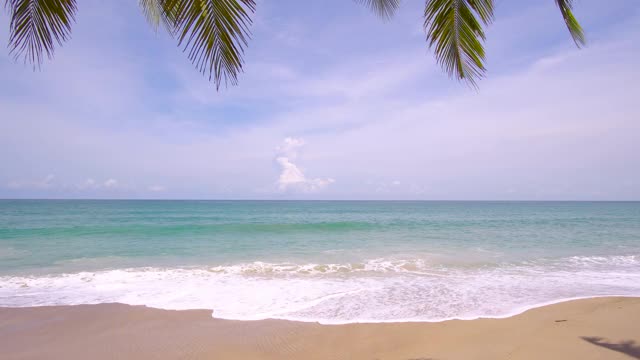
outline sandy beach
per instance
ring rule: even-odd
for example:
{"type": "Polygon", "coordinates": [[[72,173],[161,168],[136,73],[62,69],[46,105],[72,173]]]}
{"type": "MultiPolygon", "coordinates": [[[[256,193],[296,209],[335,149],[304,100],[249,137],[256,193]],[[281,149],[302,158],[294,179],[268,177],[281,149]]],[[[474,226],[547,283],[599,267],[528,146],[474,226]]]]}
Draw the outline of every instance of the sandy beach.
{"type": "Polygon", "coordinates": [[[616,298],[612,297],[570,301],[530,310],[510,318],[500,319],[456,320],[434,323],[395,323],[328,325],[274,320],[252,321],[231,321],[212,318],[210,310],[168,311],[144,307],[113,304],[18,308],[0,308],[0,345],[3,359],[134,359],[422,359],[640,359],[640,298],[616,298]]]}

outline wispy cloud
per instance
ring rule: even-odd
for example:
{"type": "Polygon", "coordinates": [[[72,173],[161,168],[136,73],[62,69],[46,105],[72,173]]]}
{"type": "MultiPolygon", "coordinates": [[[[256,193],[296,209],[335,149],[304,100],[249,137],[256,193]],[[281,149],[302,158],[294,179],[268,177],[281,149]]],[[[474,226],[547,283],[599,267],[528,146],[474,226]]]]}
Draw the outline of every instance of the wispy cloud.
{"type": "Polygon", "coordinates": [[[111,179],[107,179],[103,184],[104,187],[110,189],[118,187],[118,182],[116,179],[110,178],[111,179]]]}
{"type": "Polygon", "coordinates": [[[10,189],[36,189],[40,190],[44,189],[48,189],[54,186],[53,181],[55,177],[53,174],[48,174],[43,178],[39,180],[31,181],[26,181],[12,180],[7,183],[7,187],[10,189]]]}
{"type": "Polygon", "coordinates": [[[152,185],[152,186],[147,187],[148,191],[155,192],[163,192],[167,190],[168,189],[164,186],[158,185],[152,185]]]}

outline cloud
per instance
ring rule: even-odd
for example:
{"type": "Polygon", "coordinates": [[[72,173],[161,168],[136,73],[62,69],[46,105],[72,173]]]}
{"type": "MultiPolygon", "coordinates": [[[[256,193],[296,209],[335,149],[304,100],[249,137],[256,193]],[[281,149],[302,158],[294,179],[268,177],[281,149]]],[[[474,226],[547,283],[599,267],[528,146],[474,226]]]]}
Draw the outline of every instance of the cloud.
{"type": "MultiPolygon", "coordinates": [[[[50,174],[41,179],[33,181],[23,181],[13,180],[6,183],[6,188],[11,190],[22,191],[30,190],[34,191],[39,190],[44,190],[60,194],[65,192],[68,194],[94,194],[99,195],[100,193],[107,194],[113,194],[113,191],[117,189],[118,192],[127,191],[135,191],[137,186],[123,183],[114,178],[108,178],[103,181],[98,181],[90,177],[81,182],[75,182],[73,181],[67,182],[60,180],[54,182],[55,176],[50,174]]],[[[141,188],[150,192],[159,193],[165,192],[169,189],[163,185],[151,185],[141,188]]]]}
{"type": "Polygon", "coordinates": [[[49,174],[43,178],[39,180],[33,181],[19,181],[13,180],[7,183],[7,187],[10,189],[50,189],[53,185],[52,181],[55,177],[53,174],[49,174]]]}
{"type": "Polygon", "coordinates": [[[10,189],[19,190],[57,190],[84,191],[112,189],[118,188],[120,185],[116,179],[110,178],[102,182],[98,182],[92,178],[87,178],[83,183],[66,182],[61,180],[54,182],[55,177],[53,174],[49,174],[39,180],[31,181],[21,181],[13,180],[7,183],[6,187],[10,189]]]}
{"type": "MultiPolygon", "coordinates": [[[[112,178],[107,178],[105,181],[99,182],[92,178],[87,178],[85,181],[75,186],[75,190],[84,191],[101,190],[110,189],[114,189],[120,187],[119,183],[116,179],[112,178]]],[[[60,186],[64,188],[70,187],[66,185],[68,184],[64,184],[60,186]]],[[[70,186],[73,188],[74,186],[70,186]]]]}
{"type": "Polygon", "coordinates": [[[289,158],[294,159],[297,157],[297,150],[306,144],[303,139],[288,137],[286,137],[283,142],[284,143],[276,148],[278,153],[289,158]]]}
{"type": "Polygon", "coordinates": [[[296,159],[298,154],[298,149],[305,144],[304,140],[297,138],[286,137],[281,146],[277,147],[278,156],[276,157],[276,161],[281,168],[281,172],[277,182],[280,191],[286,191],[288,190],[304,192],[313,192],[323,189],[335,181],[331,178],[307,178],[302,171],[292,160],[296,159]]]}
{"type": "Polygon", "coordinates": [[[107,180],[103,183],[103,186],[106,188],[116,188],[118,185],[118,181],[112,178],[111,178],[107,180]]]}
{"type": "Polygon", "coordinates": [[[166,191],[166,187],[165,186],[157,185],[152,185],[154,186],[149,186],[147,189],[152,192],[162,192],[166,191]]]}
{"type": "Polygon", "coordinates": [[[87,178],[84,182],[76,186],[78,190],[83,190],[94,189],[99,187],[99,184],[92,178],[87,178]]]}
{"type": "Polygon", "coordinates": [[[276,160],[282,169],[281,173],[278,180],[279,189],[283,191],[290,189],[295,189],[310,192],[319,190],[334,182],[334,179],[330,178],[322,178],[308,179],[299,168],[286,157],[278,157],[276,160]]]}

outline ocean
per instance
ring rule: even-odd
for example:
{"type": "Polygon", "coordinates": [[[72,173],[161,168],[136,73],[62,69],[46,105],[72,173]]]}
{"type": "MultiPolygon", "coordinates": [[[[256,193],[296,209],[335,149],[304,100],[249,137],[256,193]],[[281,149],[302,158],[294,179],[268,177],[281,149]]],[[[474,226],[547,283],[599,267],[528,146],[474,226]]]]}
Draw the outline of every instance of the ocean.
{"type": "Polygon", "coordinates": [[[424,321],[510,316],[534,307],[570,299],[601,296],[640,296],[640,202],[467,202],[395,201],[180,201],[0,200],[0,306],[16,307],[105,303],[115,302],[169,309],[211,309],[215,318],[250,320],[273,318],[334,324],[360,322],[424,321]]]}

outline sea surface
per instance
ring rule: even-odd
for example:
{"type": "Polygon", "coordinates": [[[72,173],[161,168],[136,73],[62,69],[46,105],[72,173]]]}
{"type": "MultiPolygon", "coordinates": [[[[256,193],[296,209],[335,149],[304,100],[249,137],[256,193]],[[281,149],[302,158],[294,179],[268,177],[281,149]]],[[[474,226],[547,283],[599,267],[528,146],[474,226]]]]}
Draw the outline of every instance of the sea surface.
{"type": "Polygon", "coordinates": [[[442,202],[366,201],[96,201],[74,200],[0,200],[0,306],[15,307],[116,302],[170,309],[211,309],[215,318],[250,320],[272,318],[329,323],[410,321],[432,321],[509,316],[537,306],[575,298],[615,295],[640,297],[640,202],[442,202]]]}

